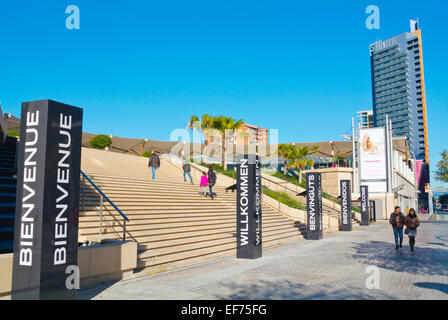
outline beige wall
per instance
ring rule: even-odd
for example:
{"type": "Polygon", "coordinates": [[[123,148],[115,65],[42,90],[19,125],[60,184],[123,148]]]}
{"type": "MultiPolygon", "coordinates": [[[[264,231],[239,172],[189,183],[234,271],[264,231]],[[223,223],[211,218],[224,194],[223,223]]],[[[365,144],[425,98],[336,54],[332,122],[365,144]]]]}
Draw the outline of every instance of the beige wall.
{"type": "Polygon", "coordinates": [[[394,208],[397,204],[397,200],[394,194],[392,193],[369,193],[369,200],[381,200],[382,202],[382,210],[380,213],[377,207],[376,211],[376,219],[379,220],[384,219],[388,219],[390,214],[394,211],[394,208]]]}
{"type": "Polygon", "coordinates": [[[9,294],[11,290],[12,273],[13,259],[13,254],[11,253],[9,254],[0,254],[0,297],[4,295],[9,294]]]}
{"type": "Polygon", "coordinates": [[[304,170],[303,173],[312,172],[317,172],[321,173],[322,177],[322,190],[327,193],[333,196],[338,197],[340,194],[340,187],[339,180],[350,180],[352,184],[353,189],[353,183],[352,179],[353,173],[353,168],[344,168],[336,167],[334,168],[328,168],[309,170],[304,170]]]}
{"type": "MultiPolygon", "coordinates": [[[[105,240],[106,243],[94,246],[80,247],[78,251],[78,266],[80,270],[81,287],[87,286],[96,283],[115,280],[125,279],[133,277],[133,270],[137,265],[137,243],[130,241],[123,242],[112,240],[105,240]]],[[[0,254],[0,296],[10,295],[11,289],[12,274],[13,258],[13,254],[0,254]]]]}
{"type": "Polygon", "coordinates": [[[80,247],[78,251],[78,265],[80,269],[81,285],[84,286],[94,283],[106,281],[125,279],[133,277],[133,271],[137,265],[137,243],[132,241],[127,241],[123,242],[116,240],[105,240],[103,244],[95,246],[80,247]]]}

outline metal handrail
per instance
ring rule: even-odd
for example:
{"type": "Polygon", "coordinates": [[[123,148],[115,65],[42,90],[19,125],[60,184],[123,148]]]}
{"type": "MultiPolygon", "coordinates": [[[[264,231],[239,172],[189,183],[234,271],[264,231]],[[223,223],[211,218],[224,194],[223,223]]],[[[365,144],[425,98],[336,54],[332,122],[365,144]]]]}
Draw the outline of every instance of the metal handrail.
{"type": "MultiPolygon", "coordinates": [[[[101,242],[102,233],[103,211],[103,199],[106,199],[113,208],[122,216],[123,220],[123,241],[127,240],[126,239],[126,222],[129,222],[129,218],[114,204],[112,200],[109,199],[106,195],[81,169],[80,171],[84,179],[85,178],[95,189],[95,190],[99,192],[100,196],[100,228],[99,233],[100,233],[99,237],[101,242]]],[[[82,192],[82,210],[84,206],[84,196],[82,192]]]]}
{"type": "MultiPolygon", "coordinates": [[[[281,209],[281,205],[280,207],[281,202],[280,201],[280,197],[290,202],[299,204],[300,206],[304,206],[303,204],[298,201],[285,197],[277,192],[263,185],[263,188],[268,190],[269,191],[274,193],[278,196],[277,200],[278,204],[278,208],[279,212],[281,209]]],[[[327,215],[328,220],[328,224],[327,228],[331,228],[331,215],[327,215]]],[[[304,222],[306,225],[307,223],[306,218],[304,222]]],[[[323,226],[322,225],[323,229],[327,229],[323,226]]],[[[323,203],[321,204],[324,206],[325,206],[323,203]]],[[[302,210],[303,211],[302,209],[298,209],[298,210],[302,210]]],[[[339,223],[339,219],[338,217],[338,221],[339,223]]],[[[305,210],[306,212],[306,207],[305,210]]]]}
{"type": "MultiPolygon", "coordinates": [[[[279,183],[267,178],[263,176],[262,175],[262,179],[264,179],[280,187],[290,191],[290,192],[297,193],[297,191],[287,187],[279,183]]],[[[326,205],[322,200],[322,206],[333,210],[337,210],[336,209],[328,205],[326,205]]],[[[287,182],[289,181],[284,181],[287,182]]]]}
{"type": "MultiPolygon", "coordinates": [[[[262,177],[261,175],[262,179],[264,179],[279,186],[292,192],[297,193],[297,191],[289,188],[283,185],[281,185],[281,184],[270,179],[263,176],[262,177]]],[[[289,181],[284,181],[287,182],[289,181]]]]}
{"type": "Polygon", "coordinates": [[[129,221],[128,217],[111,201],[97,185],[81,170],[81,173],[94,187],[117,211],[126,221],[129,221]]]}
{"type": "Polygon", "coordinates": [[[298,201],[293,199],[290,199],[286,197],[264,185],[262,187],[267,190],[271,192],[272,192],[278,196],[277,202],[278,200],[279,204],[279,209],[280,207],[280,198],[286,199],[285,200],[293,203],[297,203],[299,205],[303,207],[304,205],[298,201]]]}

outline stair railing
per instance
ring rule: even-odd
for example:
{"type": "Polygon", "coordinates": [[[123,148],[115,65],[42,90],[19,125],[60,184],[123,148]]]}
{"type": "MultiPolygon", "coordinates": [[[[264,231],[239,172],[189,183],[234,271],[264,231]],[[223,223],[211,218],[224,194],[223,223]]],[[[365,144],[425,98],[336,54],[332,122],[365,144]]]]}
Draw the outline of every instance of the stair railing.
{"type": "MultiPolygon", "coordinates": [[[[278,210],[281,211],[281,200],[283,199],[284,202],[283,203],[291,207],[296,208],[300,210],[303,210],[304,208],[303,204],[296,200],[290,199],[275,191],[264,185],[263,186],[264,191],[270,192],[274,194],[278,203],[278,210]],[[288,202],[289,204],[289,205],[287,204],[288,202]],[[292,203],[292,207],[291,205],[292,203]]],[[[268,196],[270,195],[265,194],[268,196]]]]}
{"type": "MultiPolygon", "coordinates": [[[[120,215],[123,219],[123,233],[122,240],[125,241],[126,239],[126,223],[129,222],[129,218],[116,206],[94,182],[81,170],[82,180],[81,179],[82,185],[85,185],[85,179],[89,182],[99,194],[100,198],[99,215],[100,215],[99,236],[99,240],[101,243],[102,236],[103,212],[104,206],[103,204],[105,199],[120,215]]],[[[85,190],[81,187],[80,201],[81,211],[85,211],[84,210],[86,199],[85,190]]]]}
{"type": "MultiPolygon", "coordinates": [[[[286,190],[291,192],[295,194],[297,194],[297,191],[283,185],[270,179],[263,176],[262,175],[262,179],[263,179],[270,182],[271,183],[275,184],[278,187],[286,190]]],[[[324,208],[330,209],[330,211],[335,211],[336,209],[331,207],[322,202],[322,207],[324,208]]],[[[304,204],[297,200],[294,200],[298,203],[303,206],[306,206],[306,204],[304,204]]],[[[272,189],[271,191],[273,191],[272,189]]],[[[339,219],[339,216],[338,217],[339,219]]]]}

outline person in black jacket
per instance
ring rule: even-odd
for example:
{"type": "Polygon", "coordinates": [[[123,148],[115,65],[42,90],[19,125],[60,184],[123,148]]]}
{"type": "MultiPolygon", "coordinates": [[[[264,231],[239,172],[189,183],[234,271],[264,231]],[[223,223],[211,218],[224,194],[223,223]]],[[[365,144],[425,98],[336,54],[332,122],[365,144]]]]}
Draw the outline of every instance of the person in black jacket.
{"type": "Polygon", "coordinates": [[[393,229],[396,247],[396,251],[397,250],[402,247],[403,237],[403,230],[404,222],[405,218],[399,206],[396,206],[394,212],[390,215],[389,222],[392,225],[393,229]],[[400,241],[398,243],[398,237],[400,241]]]}
{"type": "Polygon", "coordinates": [[[208,174],[209,186],[209,191],[211,199],[213,199],[214,194],[213,193],[212,187],[215,185],[217,178],[216,174],[213,169],[212,166],[209,166],[208,174]]]}
{"type": "Polygon", "coordinates": [[[156,174],[155,176],[156,171],[160,166],[160,159],[155,150],[152,150],[152,153],[149,159],[148,166],[152,168],[152,178],[154,181],[156,174]]]}
{"type": "Polygon", "coordinates": [[[186,175],[188,175],[190,180],[191,184],[193,184],[193,182],[191,174],[191,167],[189,161],[186,159],[184,159],[182,167],[184,172],[183,171],[184,182],[187,182],[186,175]]]}

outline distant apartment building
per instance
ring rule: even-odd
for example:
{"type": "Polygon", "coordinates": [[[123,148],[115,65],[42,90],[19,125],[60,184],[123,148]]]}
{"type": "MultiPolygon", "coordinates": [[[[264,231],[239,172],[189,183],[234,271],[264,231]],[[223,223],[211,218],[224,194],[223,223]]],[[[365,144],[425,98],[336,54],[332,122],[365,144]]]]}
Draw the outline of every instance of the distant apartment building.
{"type": "Polygon", "coordinates": [[[373,114],[373,110],[370,110],[366,111],[359,111],[357,112],[359,120],[360,126],[362,128],[370,128],[374,127],[373,114]]]}
{"type": "Polygon", "coordinates": [[[238,131],[235,137],[235,143],[240,144],[268,144],[268,129],[263,128],[248,124],[245,123],[238,131]]]}
{"type": "Polygon", "coordinates": [[[372,78],[373,116],[374,126],[386,126],[386,114],[392,122],[393,136],[406,136],[411,152],[411,156],[423,161],[429,166],[426,105],[421,34],[417,21],[411,20],[411,32],[406,32],[386,40],[376,42],[370,45],[371,72],[372,78]]]}
{"type": "MultiPolygon", "coordinates": [[[[226,133],[226,142],[229,144],[268,144],[268,134],[269,130],[267,129],[245,123],[239,128],[231,133],[226,133]]],[[[214,142],[217,143],[221,143],[221,134],[215,131],[205,137],[206,143],[210,143],[214,142]]]]}

